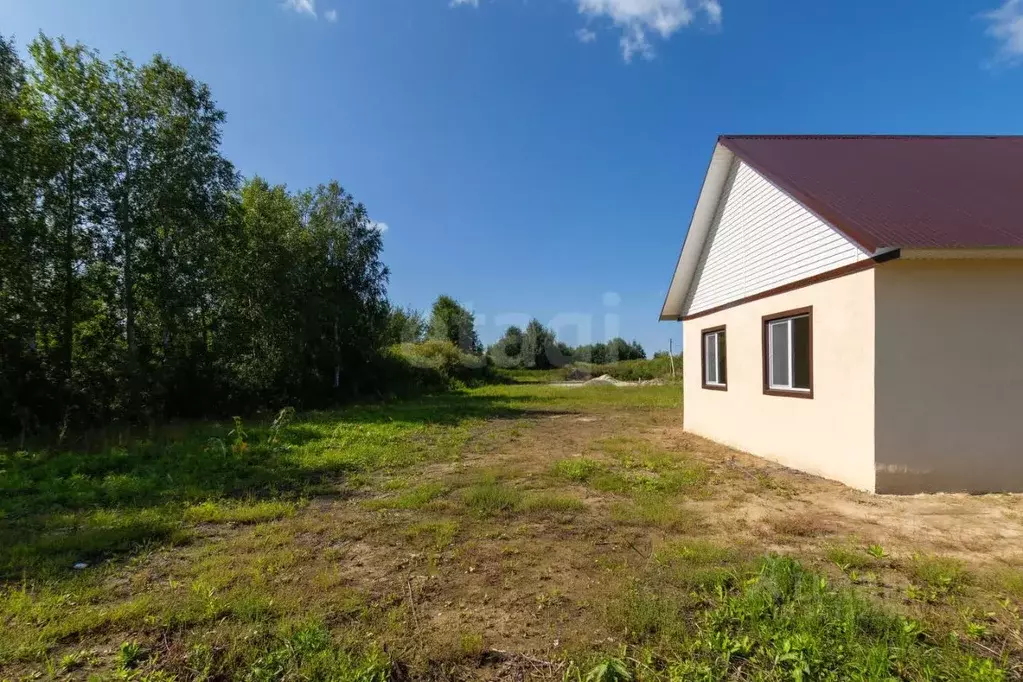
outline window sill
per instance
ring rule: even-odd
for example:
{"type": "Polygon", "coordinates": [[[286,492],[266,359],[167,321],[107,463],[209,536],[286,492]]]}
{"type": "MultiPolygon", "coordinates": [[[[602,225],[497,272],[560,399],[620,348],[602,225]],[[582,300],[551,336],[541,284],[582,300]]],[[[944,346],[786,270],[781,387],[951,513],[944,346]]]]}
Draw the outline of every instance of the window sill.
{"type": "Polygon", "coordinates": [[[809,399],[813,399],[813,393],[812,389],[808,390],[779,389],[767,388],[765,387],[763,391],[764,395],[809,399]]]}
{"type": "Polygon", "coordinates": [[[708,390],[727,391],[727,384],[708,384],[704,383],[701,388],[708,390]]]}

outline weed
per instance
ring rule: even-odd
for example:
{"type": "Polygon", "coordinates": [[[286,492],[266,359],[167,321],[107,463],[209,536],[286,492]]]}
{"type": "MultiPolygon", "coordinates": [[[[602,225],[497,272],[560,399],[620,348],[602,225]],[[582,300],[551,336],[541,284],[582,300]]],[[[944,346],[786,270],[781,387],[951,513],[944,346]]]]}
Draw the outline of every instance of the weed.
{"type": "Polygon", "coordinates": [[[243,421],[240,416],[235,416],[233,419],[234,428],[228,433],[229,437],[233,437],[231,449],[235,455],[239,455],[244,454],[248,447],[247,440],[247,433],[244,428],[243,421]]]}
{"type": "Polygon", "coordinates": [[[483,635],[478,633],[463,633],[459,639],[459,650],[461,655],[466,658],[474,659],[481,656],[485,648],[483,635]]]}
{"type": "Polygon", "coordinates": [[[267,443],[272,449],[280,446],[280,439],[281,433],[295,420],[296,410],[292,407],[285,407],[280,410],[270,426],[267,443]]]}
{"type": "Polygon", "coordinates": [[[825,547],[824,551],[825,557],[843,571],[847,572],[851,570],[862,570],[874,565],[870,557],[862,552],[857,548],[844,545],[830,545],[825,547]]]}
{"type": "Polygon", "coordinates": [[[130,670],[136,667],[142,660],[146,652],[137,640],[129,640],[121,643],[118,652],[118,665],[121,670],[130,670]]]}
{"type": "Polygon", "coordinates": [[[585,504],[577,498],[568,495],[546,492],[544,493],[532,493],[525,496],[520,505],[520,509],[525,513],[542,514],[548,513],[555,514],[568,514],[577,513],[585,509],[585,504]]]}
{"type": "Polygon", "coordinates": [[[479,516],[493,516],[499,514],[510,513],[516,510],[523,500],[523,492],[503,484],[495,482],[489,482],[472,486],[464,490],[462,496],[463,503],[470,512],[479,516]]]}
{"type": "Polygon", "coordinates": [[[916,623],[882,611],[848,590],[832,588],[825,579],[810,572],[788,557],[771,557],[764,560],[758,572],[732,590],[719,589],[718,604],[705,615],[698,638],[692,643],[683,660],[699,662],[708,673],[706,679],[730,678],[740,670],[765,670],[758,679],[780,680],[841,679],[885,680],[893,678],[914,679],[1003,680],[1004,674],[993,661],[980,659],[952,644],[942,648],[929,644],[916,623]]]}
{"type": "Polygon", "coordinates": [[[459,522],[452,520],[446,521],[424,521],[408,527],[404,532],[406,537],[422,546],[439,550],[451,545],[459,529],[459,522]]]}
{"type": "Polygon", "coordinates": [[[589,481],[597,475],[607,471],[608,467],[604,464],[595,460],[584,458],[571,458],[556,461],[552,466],[552,471],[557,476],[575,482],[583,483],[589,481]]]}
{"type": "Polygon", "coordinates": [[[265,522],[293,516],[300,503],[289,502],[281,500],[241,501],[228,501],[207,501],[200,504],[187,507],[184,511],[183,517],[187,521],[193,523],[230,523],[249,524],[265,522]]]}
{"type": "Polygon", "coordinates": [[[885,550],[881,545],[877,544],[873,544],[868,546],[866,552],[872,557],[876,559],[880,559],[885,558],[888,556],[885,550]]]}
{"type": "Polygon", "coordinates": [[[420,509],[448,492],[447,487],[439,483],[431,482],[419,485],[395,497],[369,501],[366,506],[376,509],[400,509],[409,510],[420,509]]]}
{"type": "Polygon", "coordinates": [[[328,680],[343,682],[387,682],[390,671],[390,661],[381,653],[374,650],[361,654],[352,652],[334,645],[329,631],[320,623],[309,623],[297,627],[279,636],[251,666],[247,679],[253,682],[268,682],[285,679],[328,680]]]}
{"type": "Polygon", "coordinates": [[[584,679],[585,682],[630,682],[634,678],[623,660],[615,658],[608,658],[603,660],[587,672],[584,679]]]}
{"type": "Polygon", "coordinates": [[[681,532],[694,529],[698,522],[698,515],[682,506],[677,501],[660,494],[653,493],[637,494],[632,502],[624,503],[618,503],[612,507],[611,513],[614,520],[625,524],[643,526],[651,526],[671,531],[681,532]]]}
{"type": "Polygon", "coordinates": [[[916,555],[907,566],[910,579],[914,582],[909,591],[910,598],[935,603],[950,600],[962,594],[965,587],[969,584],[970,578],[962,561],[950,557],[928,556],[916,555]]]}

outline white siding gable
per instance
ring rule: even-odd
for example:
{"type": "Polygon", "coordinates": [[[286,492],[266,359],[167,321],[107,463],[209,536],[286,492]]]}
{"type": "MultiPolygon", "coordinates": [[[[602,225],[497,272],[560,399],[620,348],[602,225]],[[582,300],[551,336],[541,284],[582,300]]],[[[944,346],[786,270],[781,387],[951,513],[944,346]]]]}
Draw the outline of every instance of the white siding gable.
{"type": "Polygon", "coordinates": [[[730,302],[868,258],[867,253],[764,178],[744,162],[736,160],[702,253],[684,311],[685,315],[695,314],[730,302]]]}

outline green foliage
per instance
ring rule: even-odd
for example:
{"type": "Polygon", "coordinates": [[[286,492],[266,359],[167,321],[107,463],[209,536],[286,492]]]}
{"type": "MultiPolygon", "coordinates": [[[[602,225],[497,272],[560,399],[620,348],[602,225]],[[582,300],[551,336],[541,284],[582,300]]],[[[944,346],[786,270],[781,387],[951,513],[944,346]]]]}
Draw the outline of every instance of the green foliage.
{"type": "Polygon", "coordinates": [[[568,365],[571,349],[565,344],[557,342],[554,332],[543,325],[534,318],[528,324],[524,332],[516,326],[509,327],[502,338],[488,349],[488,355],[498,367],[509,369],[545,370],[568,365]]]}
{"type": "Polygon", "coordinates": [[[462,351],[450,342],[441,340],[429,340],[419,344],[402,344],[391,349],[391,369],[395,376],[384,378],[383,386],[401,386],[407,391],[418,388],[439,390],[450,387],[452,384],[477,385],[493,378],[493,369],[487,358],[462,351]]]}
{"type": "Polygon", "coordinates": [[[918,555],[913,557],[907,568],[913,584],[909,587],[909,597],[932,603],[951,600],[960,595],[972,579],[962,561],[951,557],[929,556],[918,555]]]}
{"type": "Polygon", "coordinates": [[[606,343],[598,343],[583,345],[571,350],[570,354],[572,361],[599,365],[610,364],[632,360],[646,360],[646,353],[640,344],[636,341],[630,343],[619,337],[615,337],[606,343]]]}
{"type": "Polygon", "coordinates": [[[487,353],[499,368],[510,369],[547,370],[566,367],[575,362],[581,366],[593,364],[601,365],[646,359],[646,353],[637,342],[628,343],[620,338],[614,338],[610,342],[585,345],[574,348],[557,340],[555,333],[534,318],[529,323],[525,331],[515,326],[509,327],[502,338],[488,349],[487,353]]]}
{"type": "Polygon", "coordinates": [[[140,663],[144,657],[145,651],[137,640],[129,640],[121,643],[118,652],[118,662],[120,670],[129,670],[136,667],[140,663]]]}
{"type": "Polygon", "coordinates": [[[319,623],[310,623],[294,628],[292,632],[281,635],[273,646],[253,663],[246,678],[247,682],[273,682],[279,680],[311,680],[325,682],[386,682],[390,677],[390,662],[384,654],[373,650],[363,654],[356,654],[335,645],[327,628],[319,623]]]}
{"type": "Polygon", "coordinates": [[[502,337],[492,346],[488,349],[487,353],[497,367],[509,369],[519,368],[523,366],[522,350],[523,346],[523,332],[518,326],[509,326],[502,337]]]}
{"type": "Polygon", "coordinates": [[[587,672],[584,678],[584,682],[631,682],[633,677],[625,663],[621,660],[616,658],[609,658],[603,660],[587,672]]]}
{"type": "Polygon", "coordinates": [[[436,300],[432,308],[427,335],[428,339],[438,341],[447,341],[463,352],[471,354],[480,354],[482,349],[478,336],[475,330],[475,317],[471,312],[449,296],[441,295],[436,300]]]}
{"type": "Polygon", "coordinates": [[[520,358],[522,366],[531,369],[546,369],[567,363],[556,356],[558,351],[554,333],[546,328],[534,318],[527,326],[522,338],[520,358]]]}
{"type": "Polygon", "coordinates": [[[1006,678],[994,662],[977,658],[953,642],[941,647],[931,644],[917,623],[886,612],[848,590],[832,588],[826,579],[803,568],[799,563],[788,557],[765,558],[757,574],[737,582],[731,589],[719,587],[716,606],[703,617],[699,636],[691,643],[671,672],[680,679],[710,680],[727,679],[742,670],[746,678],[760,680],[886,680],[893,679],[1002,680],[1006,678]]]}
{"type": "Polygon", "coordinates": [[[556,461],[552,466],[552,470],[555,475],[575,482],[586,482],[592,479],[595,475],[603,473],[609,468],[600,462],[586,458],[571,458],[556,461]]]}
{"type": "Polygon", "coordinates": [[[888,556],[883,546],[878,544],[874,544],[867,547],[867,553],[872,557],[876,559],[880,559],[885,558],[888,556]]]}
{"type": "Polygon", "coordinates": [[[168,417],[245,413],[273,405],[319,406],[376,391],[376,367],[387,332],[386,269],[379,260],[382,243],[364,208],[334,182],[294,194],[256,178],[239,187],[237,174],[219,150],[224,116],[208,87],[159,56],[139,65],[121,55],[106,61],[86,47],[40,36],[28,46],[29,64],[22,63],[11,42],[0,40],[0,243],[0,432],[27,434],[53,428],[61,439],[86,427],[116,419],[146,423],[168,417]]]}
{"type": "Polygon", "coordinates": [[[473,395],[460,391],[422,397],[414,401],[348,407],[344,412],[307,412],[276,432],[276,443],[272,442],[273,422],[250,421],[241,426],[244,447],[231,448],[230,424],[198,423],[168,426],[140,439],[117,435],[94,443],[87,453],[68,449],[0,450],[0,581],[28,575],[40,579],[72,574],[74,563],[96,564],[158,546],[185,543],[191,538],[188,523],[243,524],[261,523],[292,516],[305,498],[337,490],[337,486],[351,476],[383,469],[394,471],[420,462],[450,459],[469,433],[463,423],[512,410],[508,395],[473,395]]]}
{"type": "Polygon", "coordinates": [[[591,364],[583,362],[577,363],[573,366],[583,373],[592,376],[599,376],[607,374],[619,380],[628,381],[648,380],[659,378],[665,379],[672,377],[672,367],[674,365],[675,376],[680,378],[682,374],[682,360],[681,355],[675,356],[673,365],[670,358],[666,355],[650,360],[641,359],[621,361],[610,364],[591,364]]]}
{"type": "Polygon", "coordinates": [[[415,309],[391,306],[388,311],[387,328],[385,335],[385,343],[391,345],[405,343],[421,343],[425,338],[428,327],[427,323],[422,314],[415,309]]]}

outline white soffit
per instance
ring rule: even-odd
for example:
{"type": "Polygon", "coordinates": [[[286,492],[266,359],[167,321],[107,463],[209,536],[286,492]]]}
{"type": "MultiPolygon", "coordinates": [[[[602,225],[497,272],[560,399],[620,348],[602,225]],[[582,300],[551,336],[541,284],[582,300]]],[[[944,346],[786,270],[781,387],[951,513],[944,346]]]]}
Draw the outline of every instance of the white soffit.
{"type": "Polygon", "coordinates": [[[663,321],[681,319],[686,298],[694,277],[704,244],[714,220],[720,201],[734,158],[734,154],[718,142],[715,147],[683,246],[659,319],[663,321]]]}

